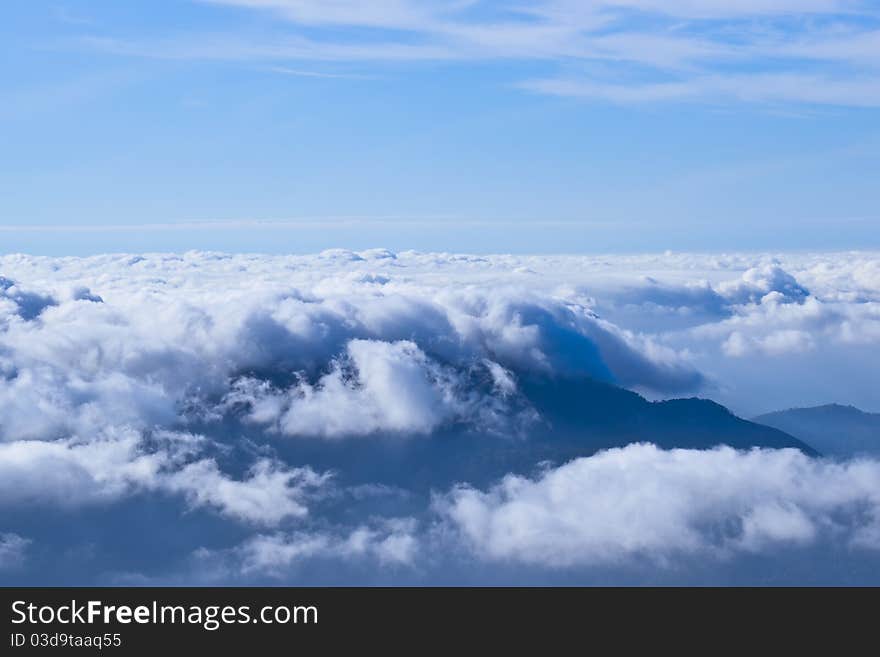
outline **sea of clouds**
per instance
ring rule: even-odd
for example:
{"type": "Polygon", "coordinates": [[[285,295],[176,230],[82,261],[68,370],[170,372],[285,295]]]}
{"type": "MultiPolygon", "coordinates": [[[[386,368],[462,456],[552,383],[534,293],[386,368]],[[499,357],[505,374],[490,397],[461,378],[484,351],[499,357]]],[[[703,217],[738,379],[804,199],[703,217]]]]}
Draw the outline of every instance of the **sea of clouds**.
{"type": "Polygon", "coordinates": [[[517,386],[524,377],[589,377],[635,390],[653,399],[699,394],[719,401],[743,416],[793,406],[840,402],[880,411],[876,377],[880,361],[880,255],[868,253],[722,255],[664,254],[645,256],[487,256],[335,250],[309,256],[230,255],[213,253],[113,255],[84,258],[0,256],[0,573],[27,583],[75,569],[77,582],[371,581],[376,583],[475,581],[538,581],[636,566],[682,574],[683,563],[733,563],[827,549],[857,565],[880,555],[880,463],[865,459],[839,461],[811,458],[795,450],[661,450],[645,442],[564,463],[538,464],[532,476],[512,475],[480,489],[467,481],[425,495],[375,482],[354,482],[320,450],[418,440],[458,427],[488,437],[526,434],[537,425],[517,386]],[[127,541],[132,532],[148,534],[143,549],[127,541]]]}

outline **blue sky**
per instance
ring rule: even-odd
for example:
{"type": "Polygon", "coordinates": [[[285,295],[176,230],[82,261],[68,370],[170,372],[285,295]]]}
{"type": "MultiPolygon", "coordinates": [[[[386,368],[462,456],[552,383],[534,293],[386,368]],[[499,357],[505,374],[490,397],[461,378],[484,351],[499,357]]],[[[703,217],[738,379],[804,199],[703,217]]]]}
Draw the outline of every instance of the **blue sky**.
{"type": "Polygon", "coordinates": [[[555,252],[880,248],[880,5],[838,0],[669,0],[470,2],[466,0],[383,0],[376,2],[290,0],[14,1],[4,3],[0,52],[0,250],[51,254],[194,249],[303,252],[333,247],[472,251],[555,252]]]}

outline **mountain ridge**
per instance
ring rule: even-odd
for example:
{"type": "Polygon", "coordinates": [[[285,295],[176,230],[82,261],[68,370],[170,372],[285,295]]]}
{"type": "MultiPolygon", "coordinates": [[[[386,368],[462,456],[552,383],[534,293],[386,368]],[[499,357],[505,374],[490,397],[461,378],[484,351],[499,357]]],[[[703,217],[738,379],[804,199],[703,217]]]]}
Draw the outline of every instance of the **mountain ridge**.
{"type": "MultiPolygon", "coordinates": [[[[509,474],[532,475],[541,463],[559,464],[607,449],[622,447],[634,443],[653,443],[663,449],[710,449],[724,444],[740,450],[755,448],[793,448],[815,457],[818,451],[783,431],[740,418],[715,401],[692,397],[653,402],[632,391],[590,378],[536,378],[520,381],[521,392],[541,418],[528,423],[519,435],[498,435],[458,425],[444,427],[426,436],[377,435],[369,439],[355,437],[331,441],[317,437],[271,442],[288,462],[300,462],[319,469],[332,469],[359,483],[370,481],[401,488],[428,490],[445,488],[462,482],[479,486],[493,483],[509,474]]],[[[259,433],[250,438],[259,441],[259,433]]]]}
{"type": "Polygon", "coordinates": [[[824,454],[845,457],[861,455],[880,455],[880,413],[867,412],[850,405],[831,403],[810,407],[791,408],[755,416],[753,421],[782,430],[795,436],[824,454]]]}

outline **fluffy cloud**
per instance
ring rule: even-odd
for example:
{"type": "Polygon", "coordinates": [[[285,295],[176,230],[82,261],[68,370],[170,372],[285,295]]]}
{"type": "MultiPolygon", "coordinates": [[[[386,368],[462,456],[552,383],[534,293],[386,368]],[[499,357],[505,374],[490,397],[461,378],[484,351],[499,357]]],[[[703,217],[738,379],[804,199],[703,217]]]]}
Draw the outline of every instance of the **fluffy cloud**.
{"type": "Polygon", "coordinates": [[[776,264],[772,264],[761,267],[753,267],[744,272],[739,280],[723,283],[719,287],[719,293],[731,304],[758,303],[768,299],[776,303],[803,302],[809,295],[809,291],[804,287],[789,273],[776,264]]]}
{"type": "Polygon", "coordinates": [[[492,286],[422,284],[365,271],[339,279],[334,272],[355,262],[380,263],[380,270],[401,269],[399,259],[375,252],[353,261],[343,252],[303,261],[308,268],[277,260],[190,254],[185,257],[94,258],[54,265],[44,260],[17,260],[16,264],[40,288],[53,284],[56,301],[27,321],[12,307],[0,339],[0,441],[88,436],[112,425],[144,430],[169,427],[189,413],[204,412],[220,400],[254,401],[248,417],[271,419],[284,434],[329,436],[387,431],[428,432],[446,420],[484,422],[514,389],[517,375],[581,375],[664,391],[695,389],[701,377],[671,349],[599,318],[584,304],[506,283],[492,286]],[[243,277],[241,271],[256,263],[263,275],[243,277]],[[283,280],[300,269],[295,286],[283,280]]]}
{"type": "Polygon", "coordinates": [[[723,352],[729,356],[738,357],[756,351],[770,356],[793,352],[803,352],[814,348],[815,343],[810,333],[802,330],[786,329],[781,330],[774,330],[760,337],[747,337],[739,331],[733,331],[722,345],[723,352]]]}
{"type": "Polygon", "coordinates": [[[724,321],[700,325],[691,331],[692,344],[698,344],[703,340],[719,341],[726,355],[737,357],[756,351],[767,355],[778,355],[792,352],[799,353],[813,348],[820,342],[830,345],[869,344],[876,342],[880,332],[880,304],[873,302],[853,304],[822,300],[811,295],[795,303],[780,291],[771,291],[755,302],[736,307],[724,321]]]}
{"type": "Polygon", "coordinates": [[[436,500],[435,507],[447,526],[480,559],[555,567],[617,563],[644,557],[662,562],[689,555],[723,557],[740,552],[757,552],[779,547],[811,545],[822,537],[839,540],[855,548],[880,550],[880,463],[868,460],[837,463],[815,460],[793,450],[737,452],[729,448],[701,451],[681,450],[663,451],[651,445],[639,444],[578,459],[531,479],[511,475],[486,492],[463,486],[436,500]]]}
{"type": "MultiPolygon", "coordinates": [[[[243,577],[280,576],[308,560],[327,559],[396,566],[422,563],[423,555],[446,550],[445,536],[486,560],[554,566],[599,564],[648,555],[651,559],[765,553],[782,546],[817,545],[829,540],[857,550],[877,545],[877,471],[874,462],[826,463],[788,452],[663,452],[641,445],[575,461],[532,480],[511,476],[494,489],[456,488],[426,512],[420,492],[358,497],[375,482],[372,465],[345,479],[382,436],[411,437],[412,453],[441,454],[422,437],[465,429],[467,436],[525,439],[542,427],[525,393],[531,383],[592,377],[662,397],[698,389],[744,414],[833,400],[877,410],[876,373],[880,365],[880,257],[871,253],[600,256],[519,256],[337,250],[309,256],[260,256],[199,253],[56,259],[0,255],[0,482],[0,511],[8,518],[29,508],[82,509],[161,498],[179,518],[178,505],[234,522],[237,547],[206,539],[225,570],[243,577]]],[[[5,530],[40,540],[28,527],[3,524],[5,530]]]]}
{"type": "Polygon", "coordinates": [[[708,256],[681,254],[606,258],[620,269],[611,276],[595,266],[596,258],[590,258],[592,282],[580,288],[594,299],[593,308],[603,316],[683,355],[707,376],[718,400],[743,414],[791,406],[815,405],[838,399],[870,409],[877,408],[880,400],[869,388],[870,372],[880,366],[877,347],[880,335],[880,258],[870,253],[845,253],[837,254],[741,255],[708,256]]]}
{"type": "Polygon", "coordinates": [[[321,488],[328,481],[328,475],[316,473],[308,468],[290,468],[267,459],[260,459],[251,466],[246,477],[240,480],[233,479],[221,472],[215,461],[201,460],[189,464],[160,480],[158,488],[182,493],[193,506],[206,506],[215,508],[225,514],[244,521],[275,526],[285,518],[301,518],[309,514],[304,502],[308,494],[321,488]]]}
{"type": "Polygon", "coordinates": [[[313,385],[304,381],[283,392],[274,391],[263,382],[247,379],[237,382],[236,388],[226,399],[226,404],[244,402],[250,406],[248,418],[256,422],[274,424],[279,431],[288,435],[319,435],[325,437],[338,437],[367,435],[382,430],[398,433],[427,434],[446,420],[469,417],[472,413],[463,386],[455,371],[428,359],[415,343],[409,341],[387,342],[368,340],[352,340],[347,344],[344,357],[333,362],[330,370],[313,385]]]}
{"type": "MultiPolygon", "coordinates": [[[[698,370],[729,388],[750,370],[732,370],[727,361],[773,357],[784,374],[786,355],[812,353],[820,370],[840,352],[866,349],[880,340],[880,264],[873,254],[584,256],[480,256],[335,250],[314,256],[255,256],[202,253],[57,259],[7,255],[0,260],[5,279],[0,317],[0,440],[92,434],[110,421],[143,430],[193,417],[249,386],[267,414],[272,403],[280,409],[265,422],[281,430],[280,418],[294,405],[300,412],[286,417],[292,433],[331,436],[346,430],[344,418],[320,412],[320,401],[332,397],[367,420],[357,426],[392,431],[405,425],[416,434],[448,421],[492,422],[492,410],[507,403],[499,387],[483,382],[485,372],[508,371],[508,401],[518,378],[532,374],[590,376],[662,395],[698,390],[704,379],[698,370]],[[420,383],[410,401],[421,404],[416,423],[395,412],[382,376],[398,377],[405,367],[420,383]],[[24,320],[19,300],[41,298],[24,320]]],[[[868,392],[843,401],[865,405],[868,392]]]]}
{"type": "Polygon", "coordinates": [[[258,533],[235,547],[223,550],[198,549],[196,556],[207,563],[214,578],[265,576],[287,580],[317,563],[369,564],[391,572],[402,567],[417,571],[460,566],[476,557],[479,569],[514,565],[552,571],[590,567],[624,567],[646,562],[670,572],[693,563],[730,563],[740,555],[769,556],[817,546],[834,546],[843,555],[880,553],[880,462],[864,459],[835,462],[813,459],[795,450],[662,450],[650,444],[635,444],[546,469],[532,478],[510,475],[484,491],[462,484],[444,493],[435,493],[428,509],[418,517],[371,518],[361,524],[311,527],[291,532],[258,533]]]}
{"type": "Polygon", "coordinates": [[[181,494],[192,507],[209,507],[236,519],[259,524],[274,525],[286,518],[303,518],[307,513],[305,499],[327,482],[327,475],[320,475],[307,468],[290,468],[264,458],[257,460],[243,479],[235,479],[221,472],[215,460],[208,458],[193,458],[200,450],[204,439],[197,436],[167,432],[144,439],[139,432],[128,430],[87,440],[18,440],[0,444],[0,505],[7,508],[36,504],[70,507],[110,502],[139,493],[181,494]]]}
{"type": "Polygon", "coordinates": [[[196,551],[197,559],[210,561],[219,572],[245,576],[259,574],[281,579],[305,563],[317,561],[365,562],[388,568],[413,567],[419,555],[419,540],[416,521],[412,518],[390,518],[369,521],[352,528],[341,528],[287,533],[257,534],[235,548],[220,552],[203,549],[196,551]]]}
{"type": "Polygon", "coordinates": [[[357,254],[339,250],[297,260],[212,254],[117,256],[59,260],[10,255],[0,258],[0,270],[10,272],[0,287],[0,484],[5,504],[51,504],[69,507],[111,502],[142,494],[179,496],[190,507],[212,509],[237,520],[271,526],[307,515],[307,499],[328,481],[307,467],[290,467],[270,453],[249,454],[237,434],[257,425],[280,435],[336,438],[382,434],[424,435],[450,424],[465,424],[485,432],[521,431],[529,410],[518,394],[518,380],[524,376],[584,375],[666,391],[697,386],[701,377],[671,349],[598,317],[580,300],[529,289],[510,281],[476,286],[473,281],[417,280],[401,271],[443,272],[450,264],[482,270],[489,261],[461,256],[402,256],[378,250],[357,254]],[[216,456],[222,451],[238,450],[234,466],[223,469],[216,456]]]}
{"type": "Polygon", "coordinates": [[[692,316],[704,321],[722,318],[744,310],[740,306],[767,304],[803,303],[810,298],[810,292],[791,274],[775,263],[747,268],[738,278],[713,284],[704,279],[691,280],[685,283],[663,283],[650,276],[643,277],[637,285],[631,285],[610,294],[606,301],[617,306],[650,316],[660,311],[692,316]]]}
{"type": "Polygon", "coordinates": [[[6,316],[6,322],[13,316],[25,321],[31,320],[38,316],[44,309],[56,303],[51,297],[21,289],[15,282],[4,277],[0,276],[0,317],[6,316]]]}

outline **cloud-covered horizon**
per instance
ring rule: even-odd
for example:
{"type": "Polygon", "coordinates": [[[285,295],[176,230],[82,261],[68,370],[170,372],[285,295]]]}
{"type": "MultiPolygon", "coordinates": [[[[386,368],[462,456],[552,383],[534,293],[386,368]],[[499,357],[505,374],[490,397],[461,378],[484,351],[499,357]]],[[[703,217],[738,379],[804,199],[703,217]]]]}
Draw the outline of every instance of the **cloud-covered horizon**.
{"type": "MultiPolygon", "coordinates": [[[[596,256],[484,256],[375,250],[333,250],[310,256],[270,256],[209,253],[118,255],[72,258],[0,255],[0,559],[3,569],[21,578],[55,550],[96,567],[101,549],[120,562],[94,576],[170,581],[191,569],[190,581],[285,581],[302,575],[301,564],[344,562],[352,579],[373,567],[376,581],[443,577],[434,554],[450,552],[463,564],[524,565],[534,569],[617,567],[625,560],[662,563],[771,557],[781,551],[829,548],[870,560],[878,545],[880,471],[875,460],[815,459],[795,450],[662,450],[645,443],[551,463],[516,461],[517,447],[557,429],[526,391],[541,381],[602,381],[659,399],[700,394],[751,412],[837,400],[875,411],[880,330],[880,259],[871,253],[596,256]],[[35,519],[45,512],[61,525],[86,518],[104,534],[116,523],[133,522],[147,505],[159,531],[182,532],[174,563],[164,572],[138,572],[136,549],[115,546],[125,532],[102,545],[68,544],[35,519]],[[444,446],[457,450],[468,441],[496,441],[511,448],[502,459],[473,442],[472,472],[500,473],[474,480],[444,473],[444,446]],[[418,460],[396,462],[396,445],[410,445],[418,460]],[[432,489],[411,490],[401,482],[421,479],[432,489]]],[[[652,426],[644,425],[630,441],[652,443],[652,426]]]]}

